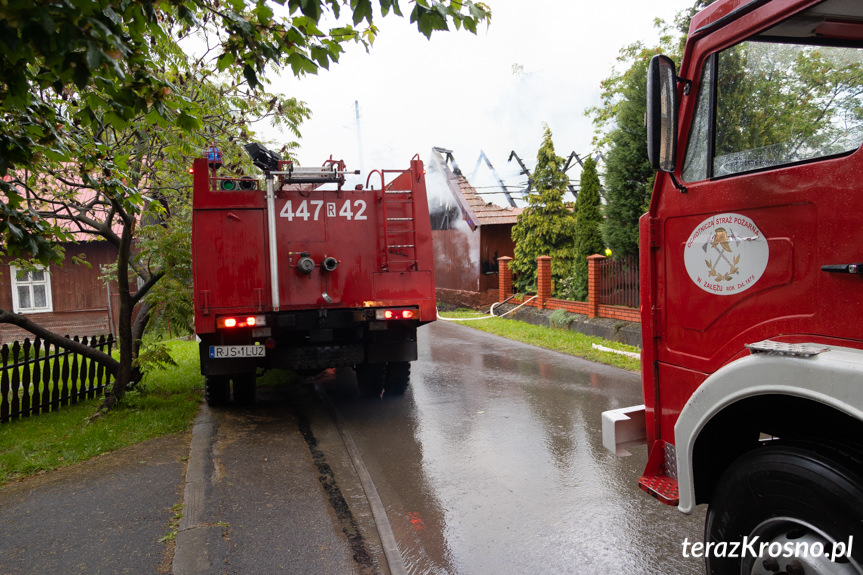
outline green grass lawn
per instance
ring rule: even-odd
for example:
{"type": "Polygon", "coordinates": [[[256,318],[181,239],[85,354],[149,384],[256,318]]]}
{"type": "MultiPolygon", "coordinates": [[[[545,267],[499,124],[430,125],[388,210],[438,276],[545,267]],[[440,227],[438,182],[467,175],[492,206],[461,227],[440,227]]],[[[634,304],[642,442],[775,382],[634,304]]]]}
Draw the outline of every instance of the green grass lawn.
{"type": "MultiPolygon", "coordinates": [[[[486,319],[454,322],[482,331],[548,349],[584,358],[593,361],[632,371],[640,371],[640,360],[611,352],[600,351],[593,348],[593,344],[624,351],[639,353],[639,349],[635,347],[564,329],[531,325],[520,321],[494,317],[486,319]]],[[[471,310],[459,310],[440,313],[441,317],[467,319],[480,317],[484,315],[471,310]]]]}
{"type": "Polygon", "coordinates": [[[91,420],[102,399],[89,400],[48,413],[0,425],[0,485],[26,476],[80,462],[100,454],[157,437],[189,429],[202,399],[203,379],[199,372],[197,342],[185,340],[166,342],[171,354],[178,366],[150,372],[134,391],[128,392],[120,406],[91,420]]]}

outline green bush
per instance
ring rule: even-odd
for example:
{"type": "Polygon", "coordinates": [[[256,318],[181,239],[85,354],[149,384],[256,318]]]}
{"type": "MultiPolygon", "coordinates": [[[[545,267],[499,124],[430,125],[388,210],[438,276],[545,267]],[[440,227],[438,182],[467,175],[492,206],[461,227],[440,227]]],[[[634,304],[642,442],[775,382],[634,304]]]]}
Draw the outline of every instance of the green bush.
{"type": "Polygon", "coordinates": [[[550,314],[549,319],[551,326],[561,329],[568,329],[570,325],[575,319],[575,315],[562,309],[557,309],[550,314]]]}

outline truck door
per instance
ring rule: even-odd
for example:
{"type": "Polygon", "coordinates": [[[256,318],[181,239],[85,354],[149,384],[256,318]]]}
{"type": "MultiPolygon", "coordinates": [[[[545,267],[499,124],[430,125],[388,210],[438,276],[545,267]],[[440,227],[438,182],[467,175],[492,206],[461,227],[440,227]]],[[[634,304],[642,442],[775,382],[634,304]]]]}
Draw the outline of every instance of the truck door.
{"type": "MultiPolygon", "coordinates": [[[[854,320],[863,312],[863,278],[848,272],[847,264],[863,262],[863,229],[856,214],[860,211],[863,127],[863,68],[860,48],[792,43],[768,33],[722,48],[708,45],[711,41],[729,43],[727,37],[707,37],[692,50],[689,69],[679,73],[693,87],[681,106],[683,166],[678,186],[665,174],[661,191],[652,208],[657,248],[654,252],[657,282],[655,303],[660,309],[658,349],[661,373],[681,365],[706,375],[745,351],[744,345],[769,338],[792,342],[832,338],[862,339],[854,320]]],[[[694,387],[704,377],[689,377],[694,387]]],[[[685,398],[692,390],[680,390],[685,398]]]]}
{"type": "Polygon", "coordinates": [[[269,303],[266,262],[264,233],[265,227],[263,209],[236,209],[200,210],[196,212],[196,236],[210,240],[195,242],[195,248],[197,305],[201,310],[229,310],[233,313],[260,311],[269,303]]]}

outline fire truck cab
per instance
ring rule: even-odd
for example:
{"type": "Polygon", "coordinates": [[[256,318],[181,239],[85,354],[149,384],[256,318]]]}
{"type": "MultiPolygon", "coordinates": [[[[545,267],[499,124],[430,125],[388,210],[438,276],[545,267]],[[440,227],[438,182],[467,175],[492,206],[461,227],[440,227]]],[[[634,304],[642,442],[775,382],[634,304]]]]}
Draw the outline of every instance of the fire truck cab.
{"type": "Polygon", "coordinates": [[[603,439],[606,447],[620,454],[638,442],[648,445],[648,463],[638,486],[661,501],[689,514],[699,504],[708,504],[704,543],[715,551],[704,555],[709,573],[863,573],[863,309],[863,3],[859,0],[717,0],[693,18],[679,72],[667,56],[654,56],[648,71],[648,154],[657,174],[649,211],[640,220],[643,405],[603,413],[603,439]],[[755,538],[759,543],[735,555],[727,551],[755,538]]]}

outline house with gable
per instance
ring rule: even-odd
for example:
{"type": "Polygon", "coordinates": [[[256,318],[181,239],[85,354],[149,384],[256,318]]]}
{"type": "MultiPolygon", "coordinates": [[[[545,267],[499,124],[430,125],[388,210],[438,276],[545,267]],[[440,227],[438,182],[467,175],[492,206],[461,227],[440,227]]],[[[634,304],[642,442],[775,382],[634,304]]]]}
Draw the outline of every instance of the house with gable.
{"type": "MultiPolygon", "coordinates": [[[[63,224],[72,234],[73,240],[61,244],[65,250],[64,260],[59,264],[28,269],[15,265],[16,259],[8,256],[0,257],[0,308],[24,315],[44,328],[69,337],[115,334],[117,329],[117,308],[119,301],[116,282],[105,283],[101,278],[103,267],[116,262],[117,250],[111,243],[94,235],[77,231],[63,224]],[[75,262],[82,259],[86,264],[75,262]]],[[[32,334],[14,325],[0,323],[0,345],[33,338],[32,334]]],[[[91,190],[82,195],[93,195],[91,190]]]]}
{"type": "Polygon", "coordinates": [[[511,231],[522,209],[509,204],[504,207],[490,200],[501,200],[501,193],[488,194],[476,189],[458,167],[449,150],[434,148],[427,166],[426,180],[435,259],[435,281],[438,302],[484,310],[498,300],[498,257],[513,256],[514,248],[511,231]]]}
{"type": "MultiPolygon", "coordinates": [[[[34,322],[54,332],[71,336],[88,336],[116,333],[115,311],[117,303],[116,284],[106,285],[100,278],[102,266],[113,263],[116,259],[117,249],[107,241],[87,240],[63,243],[66,253],[63,263],[35,270],[20,269],[12,264],[12,258],[0,258],[0,308],[26,315],[34,322]],[[83,257],[90,265],[75,264],[72,257],[83,257]]],[[[33,337],[30,333],[11,324],[0,324],[0,345],[33,337]]]]}

